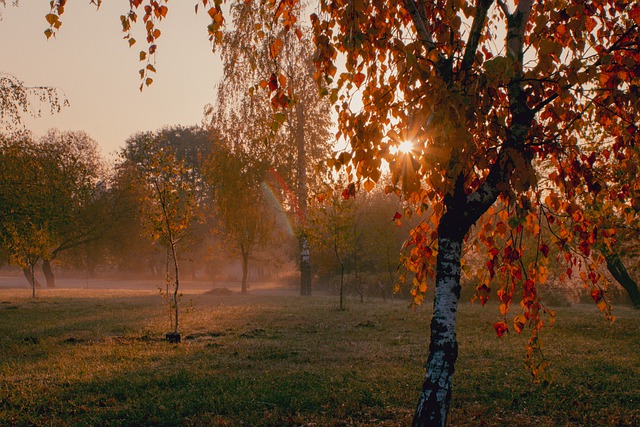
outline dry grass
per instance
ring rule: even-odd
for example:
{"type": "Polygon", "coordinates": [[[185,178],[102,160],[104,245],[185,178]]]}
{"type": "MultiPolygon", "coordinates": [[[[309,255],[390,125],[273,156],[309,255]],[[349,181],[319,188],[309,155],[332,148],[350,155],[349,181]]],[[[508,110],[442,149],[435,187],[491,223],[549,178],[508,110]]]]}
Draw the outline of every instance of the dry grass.
{"type": "MultiPolygon", "coordinates": [[[[336,298],[321,296],[305,298],[294,295],[210,295],[202,292],[184,296],[193,301],[194,310],[183,319],[185,342],[176,346],[161,340],[169,325],[156,292],[72,289],[42,292],[34,302],[26,291],[0,289],[0,425],[136,425],[367,426],[401,426],[409,424],[421,382],[428,338],[429,307],[411,311],[404,302],[349,302],[347,311],[338,311],[336,298]]],[[[579,306],[559,309],[557,325],[545,334],[545,347],[556,380],[546,387],[532,383],[522,361],[526,337],[512,335],[498,341],[491,326],[498,316],[497,308],[462,304],[459,321],[460,349],[451,414],[452,426],[515,425],[525,426],[640,425],[640,312],[619,307],[615,324],[604,321],[595,307],[579,306]]]]}

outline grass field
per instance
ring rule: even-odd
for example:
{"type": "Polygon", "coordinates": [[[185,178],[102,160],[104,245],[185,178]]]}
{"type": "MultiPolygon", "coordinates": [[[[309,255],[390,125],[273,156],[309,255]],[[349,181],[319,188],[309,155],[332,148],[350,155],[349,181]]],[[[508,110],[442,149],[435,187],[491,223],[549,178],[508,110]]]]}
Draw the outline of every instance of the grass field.
{"type": "MultiPolygon", "coordinates": [[[[156,293],[143,291],[66,289],[41,291],[37,300],[30,299],[28,290],[0,290],[0,425],[85,426],[183,425],[188,426],[400,426],[409,425],[421,383],[428,339],[429,305],[414,311],[405,302],[349,302],[346,311],[338,311],[336,297],[323,296],[305,298],[294,295],[239,295],[215,296],[197,292],[184,297],[193,301],[193,311],[184,317],[182,332],[187,338],[179,346],[162,341],[169,324],[156,293]]],[[[623,306],[616,309],[617,322],[607,323],[593,305],[557,309],[558,321],[544,333],[545,352],[556,380],[549,386],[533,384],[522,360],[527,337],[511,334],[498,341],[491,325],[499,318],[497,307],[462,303],[459,318],[460,355],[455,376],[450,424],[454,426],[640,426],[640,312],[623,306]]]]}

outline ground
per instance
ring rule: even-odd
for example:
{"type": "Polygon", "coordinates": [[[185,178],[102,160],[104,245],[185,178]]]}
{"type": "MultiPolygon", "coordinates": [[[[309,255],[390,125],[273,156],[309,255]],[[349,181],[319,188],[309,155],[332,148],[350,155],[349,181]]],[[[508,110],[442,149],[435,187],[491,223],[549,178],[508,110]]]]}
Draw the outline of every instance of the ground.
{"type": "MultiPolygon", "coordinates": [[[[0,277],[0,404],[0,425],[113,425],[400,426],[409,424],[421,383],[428,339],[429,305],[412,310],[405,301],[347,300],[347,311],[339,311],[337,298],[329,295],[297,296],[297,290],[273,284],[252,284],[249,295],[238,294],[239,284],[225,283],[184,282],[183,308],[191,307],[182,318],[183,343],[175,345],[162,340],[170,325],[154,281],[117,281],[60,278],[57,289],[39,289],[35,301],[20,277],[0,277]]],[[[527,426],[640,425],[640,311],[617,306],[615,323],[607,322],[593,305],[580,305],[558,308],[558,322],[543,333],[544,347],[553,381],[549,384],[533,383],[523,361],[527,337],[511,333],[498,340],[491,325],[500,317],[495,303],[482,307],[462,301],[459,318],[460,355],[456,370],[450,424],[454,426],[527,426]]]]}

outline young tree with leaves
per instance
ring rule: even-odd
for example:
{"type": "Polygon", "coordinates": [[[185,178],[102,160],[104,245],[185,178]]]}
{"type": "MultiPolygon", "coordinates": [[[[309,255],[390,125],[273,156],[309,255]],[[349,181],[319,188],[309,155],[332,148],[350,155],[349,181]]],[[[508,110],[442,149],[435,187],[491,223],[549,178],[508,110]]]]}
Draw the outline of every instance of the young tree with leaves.
{"type": "Polygon", "coordinates": [[[356,249],[356,239],[355,220],[356,214],[353,193],[348,191],[342,192],[329,190],[326,195],[316,198],[313,208],[310,213],[310,219],[309,234],[312,247],[328,250],[337,262],[340,270],[339,297],[339,310],[345,310],[345,269],[349,261],[353,259],[353,254],[356,249]]]}
{"type": "MultiPolygon", "coordinates": [[[[351,145],[351,155],[340,160],[366,188],[378,180],[383,159],[390,163],[397,179],[394,190],[405,195],[418,211],[433,209],[431,219],[412,233],[407,265],[420,273],[416,286],[422,291],[431,272],[435,275],[434,311],[425,379],[413,423],[417,425],[445,425],[452,393],[452,378],[457,357],[456,316],[459,296],[462,247],[469,229],[480,220],[491,228],[501,222],[515,235],[506,246],[497,248],[487,241],[489,260],[512,278],[498,296],[508,311],[516,287],[522,288],[522,314],[515,317],[514,328],[521,331],[525,323],[531,327],[530,355],[537,353],[543,308],[537,296],[536,285],[543,277],[535,265],[523,266],[519,235],[526,232],[539,237],[540,221],[551,221],[538,202],[554,195],[553,211],[571,214],[585,247],[591,245],[595,231],[573,199],[576,193],[600,194],[589,173],[592,166],[603,161],[605,148],[617,154],[617,169],[637,154],[640,96],[638,67],[640,3],[611,0],[576,2],[559,9],[553,2],[482,0],[469,3],[456,0],[380,2],[321,0],[312,18],[318,79],[332,86],[328,94],[338,108],[340,133],[351,145]],[[596,123],[606,131],[587,154],[580,146],[577,130],[596,123]],[[538,173],[535,164],[549,160],[557,172],[551,178],[551,194],[537,191],[538,173]],[[507,204],[515,219],[496,218],[489,213],[499,197],[507,204]],[[416,145],[412,154],[393,154],[389,148],[409,139],[416,145]],[[361,93],[363,107],[352,109],[349,102],[354,91],[361,93]]],[[[156,24],[167,15],[166,1],[134,0],[121,20],[128,37],[139,10],[143,10],[149,54],[156,51],[156,24]]],[[[274,11],[274,19],[286,30],[295,32],[297,0],[264,3],[262,8],[274,11]]],[[[222,2],[199,1],[212,19],[208,29],[212,43],[224,42],[222,2]]],[[[58,28],[65,0],[54,0],[48,20],[51,32],[58,28]]],[[[271,85],[272,100],[282,108],[291,99],[285,87],[271,85]]],[[[495,323],[496,332],[503,333],[508,327],[505,321],[495,323]]],[[[537,249],[544,253],[545,241],[537,249]]],[[[140,73],[145,79],[148,67],[140,73]]],[[[536,363],[529,365],[537,373],[536,363]]]]}
{"type": "Polygon", "coordinates": [[[173,342],[180,342],[179,322],[180,280],[179,255],[180,249],[189,235],[189,226],[193,218],[195,203],[193,183],[189,178],[189,168],[185,167],[185,162],[180,160],[172,148],[157,142],[151,133],[133,138],[122,153],[123,162],[119,167],[131,167],[136,172],[137,180],[142,196],[143,217],[147,225],[147,230],[154,240],[160,241],[166,248],[168,261],[172,265],[167,270],[167,281],[170,285],[173,294],[169,298],[172,332],[167,334],[167,339],[173,342]]]}

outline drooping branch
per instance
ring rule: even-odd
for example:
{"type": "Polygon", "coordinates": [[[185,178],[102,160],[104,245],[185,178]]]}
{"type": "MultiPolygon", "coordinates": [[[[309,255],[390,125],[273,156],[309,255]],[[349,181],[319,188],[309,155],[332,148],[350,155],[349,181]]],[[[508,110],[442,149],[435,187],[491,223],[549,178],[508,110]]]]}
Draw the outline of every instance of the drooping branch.
{"type": "MultiPolygon", "coordinates": [[[[548,97],[540,102],[534,107],[533,106],[532,111],[535,115],[559,97],[562,92],[570,89],[577,83],[570,83],[561,88],[561,91],[556,91],[548,97]]],[[[608,48],[606,50],[607,53],[610,53],[622,48],[621,45],[624,39],[637,29],[637,25],[634,24],[623,34],[608,48]]],[[[591,69],[595,69],[602,64],[602,55],[595,62],[585,69],[586,72],[591,69]]]]}

